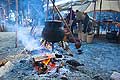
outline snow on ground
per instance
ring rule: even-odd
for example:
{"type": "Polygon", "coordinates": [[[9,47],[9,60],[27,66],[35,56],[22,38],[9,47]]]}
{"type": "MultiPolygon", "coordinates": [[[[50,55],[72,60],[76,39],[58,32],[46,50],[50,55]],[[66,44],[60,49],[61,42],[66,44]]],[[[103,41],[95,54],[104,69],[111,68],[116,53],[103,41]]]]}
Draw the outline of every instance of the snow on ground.
{"type": "MultiPolygon", "coordinates": [[[[109,80],[110,75],[114,72],[112,71],[115,71],[120,72],[120,60],[119,62],[120,58],[120,44],[112,43],[106,42],[108,41],[94,40],[93,44],[89,44],[83,43],[82,47],[81,49],[83,50],[83,54],[79,55],[77,54],[76,53],[74,57],[76,57],[79,62],[81,62],[85,64],[86,68],[88,71],[86,73],[91,76],[95,75],[99,75],[104,76],[102,77],[106,80],[109,80]]],[[[74,48],[73,50],[75,50],[74,48]]]]}
{"type": "Polygon", "coordinates": [[[11,55],[15,54],[23,49],[23,46],[20,44],[18,44],[18,48],[15,48],[15,32],[0,32],[0,59],[2,59],[9,55],[11,55]]]}
{"type": "MultiPolygon", "coordinates": [[[[71,42],[70,47],[74,53],[74,54],[73,58],[81,63],[85,64],[84,65],[83,67],[80,67],[80,71],[68,74],[73,76],[70,77],[69,75],[69,80],[80,80],[78,79],[85,80],[99,80],[97,79],[91,79],[95,76],[100,76],[104,79],[102,80],[109,80],[110,75],[115,71],[120,72],[120,60],[119,62],[120,56],[120,44],[110,43],[104,41],[98,40],[93,40],[95,41],[91,44],[89,44],[83,43],[81,49],[83,50],[83,54],[78,54],[77,50],[75,49],[74,44],[72,44],[71,42]],[[77,77],[82,77],[80,78],[75,78],[77,77]]],[[[15,48],[15,33],[13,32],[0,32],[0,59],[6,58],[6,56],[17,55],[15,54],[22,52],[20,51],[24,48],[20,42],[18,48],[15,48]]],[[[37,76],[32,74],[34,74],[33,70],[32,65],[27,65],[30,64],[29,62],[25,60],[21,61],[26,63],[16,63],[15,66],[12,71],[8,72],[7,74],[0,78],[0,79],[4,80],[8,80],[12,79],[13,80],[18,80],[39,79],[35,77],[37,76]]],[[[39,77],[38,75],[37,77],[39,77]]]]}

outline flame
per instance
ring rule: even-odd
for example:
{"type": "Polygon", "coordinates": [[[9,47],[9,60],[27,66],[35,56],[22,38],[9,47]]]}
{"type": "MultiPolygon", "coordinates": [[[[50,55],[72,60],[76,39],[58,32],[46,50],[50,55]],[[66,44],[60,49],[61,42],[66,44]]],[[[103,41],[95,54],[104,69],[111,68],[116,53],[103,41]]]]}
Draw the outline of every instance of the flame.
{"type": "MultiPolygon", "coordinates": [[[[51,54],[45,54],[44,57],[45,55],[46,59],[42,60],[42,63],[47,66],[49,66],[47,70],[45,71],[46,73],[50,71],[55,68],[56,68],[56,63],[51,62],[51,59],[55,57],[55,55],[51,54]]],[[[40,70],[39,66],[35,66],[36,71],[40,71],[41,69],[40,70]]]]}
{"type": "Polygon", "coordinates": [[[42,61],[45,65],[48,65],[50,61],[50,59],[54,56],[50,54],[46,54],[46,56],[49,58],[42,61]]]}
{"type": "Polygon", "coordinates": [[[50,61],[50,58],[42,61],[45,65],[48,65],[50,61]]]}

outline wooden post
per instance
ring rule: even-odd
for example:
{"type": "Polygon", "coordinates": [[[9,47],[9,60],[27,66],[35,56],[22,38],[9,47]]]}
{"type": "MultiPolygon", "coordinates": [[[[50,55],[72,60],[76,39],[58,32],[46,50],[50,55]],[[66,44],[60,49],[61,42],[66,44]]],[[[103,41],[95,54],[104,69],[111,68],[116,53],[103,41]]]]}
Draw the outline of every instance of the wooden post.
{"type": "MultiPolygon", "coordinates": [[[[76,40],[73,35],[68,25],[60,13],[59,9],[54,5],[56,4],[53,4],[54,7],[58,13],[61,18],[63,22],[67,28],[69,30],[70,34],[76,43],[76,40]]],[[[53,3],[54,3],[53,0],[50,1],[53,3]]]]}
{"type": "MultiPolygon", "coordinates": [[[[94,8],[93,17],[93,21],[96,20],[96,0],[94,2],[94,8]]],[[[95,32],[95,27],[93,22],[92,25],[93,28],[94,26],[94,30],[95,32]]]]}
{"type": "Polygon", "coordinates": [[[94,1],[94,8],[93,19],[96,19],[96,1],[94,1]]]}
{"type": "Polygon", "coordinates": [[[100,2],[100,11],[99,20],[100,20],[98,24],[99,25],[97,30],[97,34],[99,37],[100,30],[101,18],[101,14],[102,4],[102,0],[100,2]]]}
{"type": "Polygon", "coordinates": [[[69,24],[70,26],[70,31],[72,26],[73,20],[72,19],[73,15],[72,17],[73,14],[72,9],[72,0],[71,0],[71,4],[69,5],[71,5],[70,16],[69,24]]]}
{"type": "Polygon", "coordinates": [[[3,30],[4,32],[5,24],[6,12],[4,8],[3,9],[3,19],[4,21],[3,26],[3,30]]]}
{"type": "Polygon", "coordinates": [[[16,35],[15,48],[19,47],[18,46],[18,41],[17,36],[18,32],[17,34],[18,26],[18,0],[16,0],[16,35]]]}
{"type": "Polygon", "coordinates": [[[6,13],[4,8],[2,7],[1,7],[3,14],[0,16],[2,16],[3,24],[0,24],[1,28],[0,26],[0,29],[3,33],[4,30],[5,24],[5,15],[6,17],[5,13],[6,13]]]}

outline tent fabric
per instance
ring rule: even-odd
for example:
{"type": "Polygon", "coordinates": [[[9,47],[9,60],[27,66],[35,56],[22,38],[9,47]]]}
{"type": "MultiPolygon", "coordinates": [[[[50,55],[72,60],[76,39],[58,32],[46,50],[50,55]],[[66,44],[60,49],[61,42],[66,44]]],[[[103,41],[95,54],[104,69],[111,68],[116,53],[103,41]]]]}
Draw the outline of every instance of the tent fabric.
{"type": "Polygon", "coordinates": [[[90,2],[88,2],[88,3],[80,5],[76,5],[72,6],[72,7],[74,11],[78,10],[82,12],[84,12],[86,9],[90,4],[90,2]]]}
{"type": "MultiPolygon", "coordinates": [[[[101,10],[104,11],[115,11],[120,12],[120,0],[102,0],[102,6],[101,10]]],[[[94,11],[94,5],[95,3],[93,2],[91,2],[91,4],[89,6],[84,12],[89,12],[94,11]]],[[[96,10],[95,8],[96,11],[100,11],[100,4],[101,0],[97,0],[96,2],[96,10]]]]}
{"type": "MultiPolygon", "coordinates": [[[[68,1],[64,0],[60,0],[62,1],[56,0],[55,5],[57,6],[60,11],[64,11],[69,9],[71,6],[72,4],[72,8],[74,11],[78,10],[82,12],[84,12],[88,6],[89,6],[91,2],[90,2],[86,0],[66,0],[68,1]]],[[[53,5],[51,3],[48,5],[52,8],[53,5]]],[[[43,6],[46,7],[46,5],[43,6]]]]}

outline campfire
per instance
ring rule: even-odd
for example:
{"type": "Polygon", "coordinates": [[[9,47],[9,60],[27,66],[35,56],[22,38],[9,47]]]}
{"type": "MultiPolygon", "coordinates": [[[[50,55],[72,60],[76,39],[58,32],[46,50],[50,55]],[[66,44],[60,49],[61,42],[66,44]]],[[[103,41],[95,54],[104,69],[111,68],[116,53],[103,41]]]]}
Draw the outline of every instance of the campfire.
{"type": "Polygon", "coordinates": [[[52,54],[45,54],[41,56],[33,57],[33,65],[35,69],[38,73],[38,74],[42,74],[47,73],[53,69],[58,69],[56,68],[60,65],[57,65],[57,61],[56,58],[62,58],[62,55],[55,54],[51,53],[52,54]]]}

